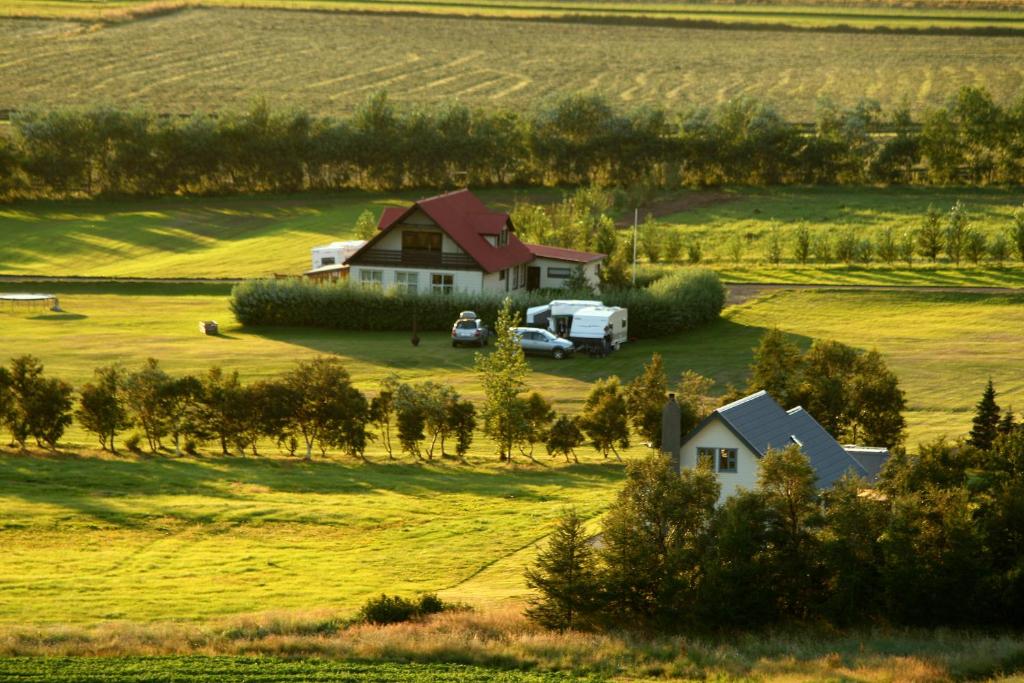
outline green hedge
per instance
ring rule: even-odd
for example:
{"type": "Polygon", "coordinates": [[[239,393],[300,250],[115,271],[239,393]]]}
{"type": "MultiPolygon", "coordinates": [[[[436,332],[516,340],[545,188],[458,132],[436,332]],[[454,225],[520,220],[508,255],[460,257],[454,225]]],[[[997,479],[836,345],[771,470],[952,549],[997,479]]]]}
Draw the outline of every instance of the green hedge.
{"type": "MultiPolygon", "coordinates": [[[[301,326],[370,331],[411,331],[414,319],[419,331],[448,331],[461,310],[474,310],[485,322],[494,323],[505,294],[412,295],[366,288],[343,281],[324,284],[294,278],[245,281],[232,289],[231,308],[240,324],[251,326],[301,326]]],[[[716,274],[707,270],[686,269],[660,279],[645,289],[612,290],[597,297],[591,294],[543,291],[514,294],[513,300],[524,316],[527,307],[544,304],[554,298],[599,298],[609,305],[629,307],[630,334],[642,338],[661,336],[692,328],[715,319],[724,305],[725,291],[716,274]]]]}

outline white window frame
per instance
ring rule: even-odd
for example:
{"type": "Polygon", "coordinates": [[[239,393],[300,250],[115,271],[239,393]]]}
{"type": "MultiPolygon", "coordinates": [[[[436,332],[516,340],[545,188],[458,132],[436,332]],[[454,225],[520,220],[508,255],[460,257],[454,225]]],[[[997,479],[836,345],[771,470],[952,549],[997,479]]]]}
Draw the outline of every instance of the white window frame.
{"type": "Polygon", "coordinates": [[[447,295],[454,293],[454,275],[450,273],[431,273],[431,293],[437,294],[438,293],[447,295]],[[439,283],[435,281],[440,278],[441,282],[439,283]],[[447,278],[448,282],[444,282],[447,278]]]}
{"type": "Polygon", "coordinates": [[[367,269],[362,269],[360,272],[360,284],[364,287],[370,287],[383,288],[383,270],[367,269]]]}
{"type": "Polygon", "coordinates": [[[395,271],[395,286],[396,290],[406,293],[413,294],[418,294],[419,273],[415,271],[395,271]]]}

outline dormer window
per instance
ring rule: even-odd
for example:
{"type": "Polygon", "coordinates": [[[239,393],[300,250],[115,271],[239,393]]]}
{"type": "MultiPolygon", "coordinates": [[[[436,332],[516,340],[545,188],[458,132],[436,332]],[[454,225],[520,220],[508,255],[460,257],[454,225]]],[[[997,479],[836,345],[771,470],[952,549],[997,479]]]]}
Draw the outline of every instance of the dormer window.
{"type": "Polygon", "coordinates": [[[508,245],[508,230],[507,225],[501,229],[498,237],[498,241],[497,246],[501,247],[508,245]]]}

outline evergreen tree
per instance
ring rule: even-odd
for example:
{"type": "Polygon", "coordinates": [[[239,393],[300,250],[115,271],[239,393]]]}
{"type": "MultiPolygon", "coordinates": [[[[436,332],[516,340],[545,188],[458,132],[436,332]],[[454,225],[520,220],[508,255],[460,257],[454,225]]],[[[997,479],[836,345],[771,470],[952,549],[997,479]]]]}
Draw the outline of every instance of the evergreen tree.
{"type": "Polygon", "coordinates": [[[660,354],[654,352],[649,363],[645,364],[643,372],[627,385],[626,390],[627,411],[634,428],[653,448],[659,448],[661,444],[661,429],[662,411],[666,400],[667,390],[667,379],[660,354]]]}
{"type": "Polygon", "coordinates": [[[596,604],[595,598],[597,585],[594,554],[588,542],[583,520],[573,509],[562,515],[545,548],[539,553],[535,562],[525,573],[527,585],[540,594],[531,598],[526,613],[528,617],[546,628],[561,630],[572,629],[585,629],[590,626],[596,604]]]}
{"type": "Polygon", "coordinates": [[[985,452],[990,449],[997,435],[1000,422],[1000,409],[996,402],[996,391],[990,378],[981,398],[976,407],[976,414],[973,420],[973,424],[968,443],[985,452]]]}
{"type": "Polygon", "coordinates": [[[1013,432],[1017,427],[1014,414],[1011,405],[1003,414],[998,426],[998,433],[1001,435],[1007,435],[1013,432]]]}
{"type": "Polygon", "coordinates": [[[764,390],[787,408],[792,402],[795,388],[799,381],[802,364],[802,356],[799,347],[788,339],[778,328],[772,328],[763,334],[758,345],[755,349],[748,388],[752,392],[764,390]]]}

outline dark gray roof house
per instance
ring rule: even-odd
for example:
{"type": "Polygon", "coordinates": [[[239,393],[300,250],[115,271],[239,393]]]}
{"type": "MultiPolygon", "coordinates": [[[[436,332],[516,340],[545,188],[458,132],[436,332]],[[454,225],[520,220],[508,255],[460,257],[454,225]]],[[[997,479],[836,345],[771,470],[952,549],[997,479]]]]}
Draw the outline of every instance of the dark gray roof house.
{"type": "Polygon", "coordinates": [[[766,391],[759,391],[715,410],[682,440],[679,456],[679,468],[695,466],[699,458],[709,456],[723,486],[723,497],[732,493],[739,487],[753,488],[756,483],[757,461],[770,449],[781,450],[795,443],[807,455],[817,475],[818,488],[827,488],[849,471],[870,480],[876,477],[888,453],[885,449],[857,447],[844,448],[802,406],[785,411],[766,391]]]}

